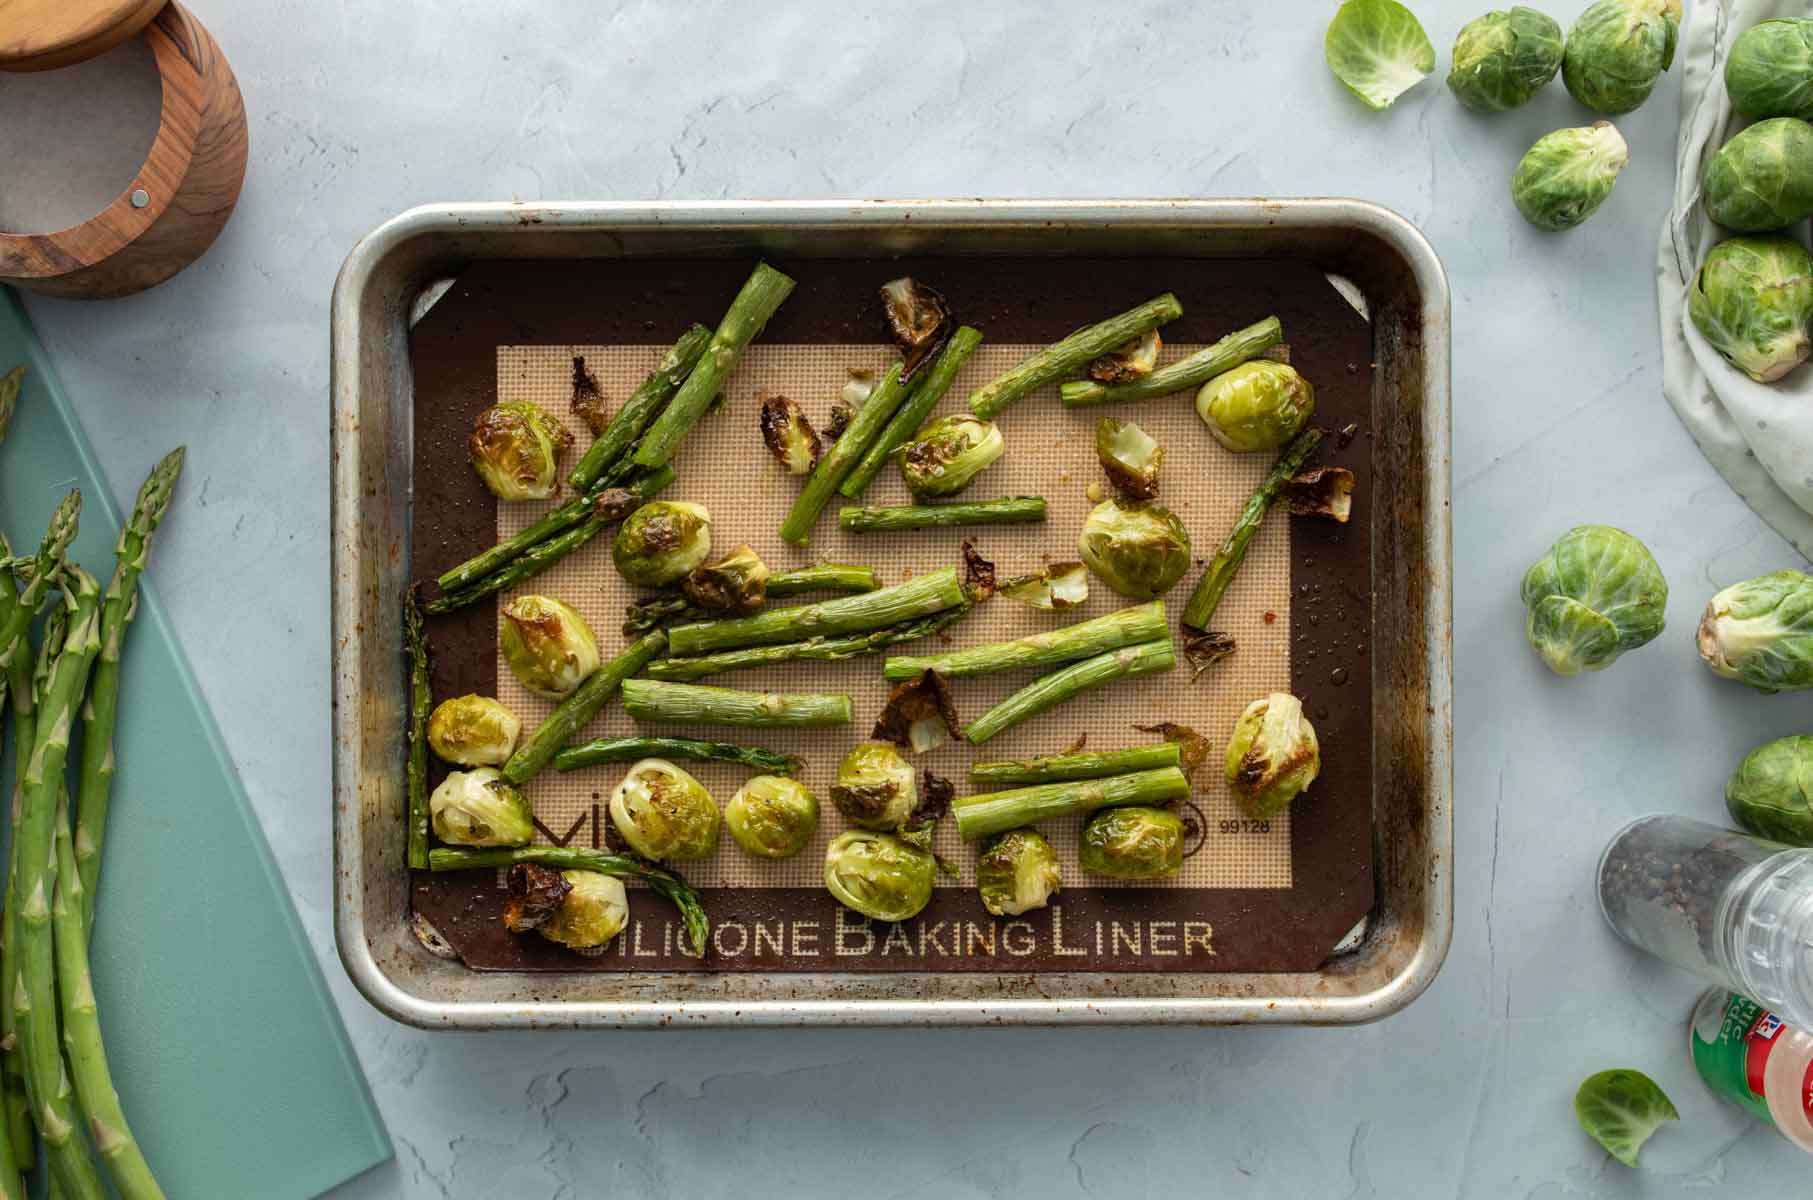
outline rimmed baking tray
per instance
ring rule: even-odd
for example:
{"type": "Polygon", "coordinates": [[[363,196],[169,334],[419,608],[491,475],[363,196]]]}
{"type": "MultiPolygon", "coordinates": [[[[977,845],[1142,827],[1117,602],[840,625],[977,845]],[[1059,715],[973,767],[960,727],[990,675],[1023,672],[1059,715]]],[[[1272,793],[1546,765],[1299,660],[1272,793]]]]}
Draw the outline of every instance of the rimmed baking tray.
{"type": "Polygon", "coordinates": [[[1037,201],[515,205],[460,205],[416,209],[378,228],[352,251],[336,285],[333,319],[336,934],[352,980],[379,1009],[411,1024],[470,1028],[610,1025],[1359,1022],[1390,1014],[1418,995],[1438,970],[1451,936],[1450,595],[1448,544],[1448,294],[1438,260],[1414,227],[1388,211],[1356,200],[1041,202],[1037,201]],[[445,280],[494,260],[748,259],[760,254],[794,260],[957,256],[1284,260],[1328,275],[1370,318],[1371,611],[1372,909],[1361,930],[1312,971],[1258,972],[699,971],[478,972],[428,953],[409,929],[409,882],[402,868],[402,673],[395,605],[410,572],[411,440],[415,399],[409,325],[445,280]]]}

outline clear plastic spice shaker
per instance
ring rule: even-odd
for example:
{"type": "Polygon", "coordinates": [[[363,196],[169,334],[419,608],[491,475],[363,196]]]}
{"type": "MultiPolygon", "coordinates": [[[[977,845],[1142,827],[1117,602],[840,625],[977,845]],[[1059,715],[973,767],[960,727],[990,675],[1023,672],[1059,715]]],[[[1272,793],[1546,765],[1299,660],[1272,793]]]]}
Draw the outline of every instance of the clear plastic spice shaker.
{"type": "Polygon", "coordinates": [[[1657,815],[1637,819],[1613,836],[1599,862],[1598,883],[1600,906],[1607,921],[1623,939],[1672,964],[1762,1003],[1793,1025],[1813,1030],[1813,850],[1791,848],[1681,816],[1657,815]]]}
{"type": "Polygon", "coordinates": [[[1698,1072],[1713,1091],[1750,1112],[1802,1149],[1813,1154],[1813,1034],[1785,1023],[1778,1015],[1742,996],[1717,986],[1700,996],[1690,1024],[1690,1052],[1698,1072]]]}

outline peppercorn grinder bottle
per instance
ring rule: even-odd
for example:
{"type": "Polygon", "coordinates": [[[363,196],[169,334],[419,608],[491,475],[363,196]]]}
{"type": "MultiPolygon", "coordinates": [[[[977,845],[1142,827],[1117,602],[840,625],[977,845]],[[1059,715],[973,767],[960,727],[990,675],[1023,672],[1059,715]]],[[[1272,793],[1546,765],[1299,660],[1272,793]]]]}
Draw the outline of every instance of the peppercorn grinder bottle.
{"type": "Polygon", "coordinates": [[[1674,965],[1764,1004],[1792,1025],[1813,1030],[1813,850],[1792,848],[1677,815],[1640,817],[1614,835],[1601,858],[1598,873],[1599,900],[1607,922],[1624,940],[1674,965]]]}
{"type": "Polygon", "coordinates": [[[1803,1150],[1813,1154],[1813,1035],[1786,1023],[1778,1015],[1744,997],[1717,986],[1700,996],[1690,1024],[1690,1051],[1695,1066],[1708,1086],[1723,1098],[1732,1101],[1772,1127],[1803,1150]]]}

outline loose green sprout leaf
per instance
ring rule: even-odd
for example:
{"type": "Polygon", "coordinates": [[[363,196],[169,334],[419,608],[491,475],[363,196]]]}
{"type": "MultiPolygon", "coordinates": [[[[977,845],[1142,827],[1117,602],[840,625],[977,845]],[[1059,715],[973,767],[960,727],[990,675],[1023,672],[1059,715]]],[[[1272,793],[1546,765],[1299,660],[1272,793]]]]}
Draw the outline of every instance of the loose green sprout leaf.
{"type": "Polygon", "coordinates": [[[720,817],[718,807],[703,783],[667,760],[652,758],[634,764],[610,796],[609,809],[614,828],[637,853],[656,862],[707,857],[716,850],[720,817]]]}
{"type": "Polygon", "coordinates": [[[1548,15],[1520,5],[1507,11],[1491,11],[1469,23],[1460,30],[1453,51],[1448,85],[1463,105],[1480,112],[1497,112],[1519,107],[1535,96],[1561,69],[1564,41],[1562,28],[1548,15]]]}
{"type": "Polygon", "coordinates": [[[513,753],[521,728],[520,720],[495,699],[471,694],[442,702],[434,711],[427,725],[427,741],[438,757],[447,762],[465,766],[502,765],[513,753]]]}
{"type": "Polygon", "coordinates": [[[1190,564],[1191,541],[1185,526],[1169,509],[1153,501],[1127,502],[1110,499],[1096,506],[1085,520],[1078,542],[1079,555],[1092,571],[1118,593],[1137,600],[1150,600],[1162,595],[1177,583],[1190,564]]]}
{"type": "Polygon", "coordinates": [[[1636,1168],[1642,1146],[1664,1122],[1678,1120],[1679,1114],[1670,1100],[1657,1084],[1643,1073],[1629,1069],[1614,1069],[1597,1073],[1583,1082],[1575,1097],[1575,1112],[1581,1127],[1625,1166],[1636,1168]]]}
{"type": "Polygon", "coordinates": [[[1590,217],[1610,195],[1618,176],[1628,162],[1628,147],[1620,134],[1609,122],[1600,121],[1590,126],[1557,130],[1541,137],[1521,159],[1512,176],[1511,193],[1515,204],[1525,218],[1540,229],[1553,232],[1574,228],[1590,217]]]}
{"type": "Polygon", "coordinates": [[[1672,64],[1682,10],[1681,0],[1598,0],[1581,15],[1567,36],[1563,62],[1563,80],[1569,92],[1582,104],[1608,117],[1630,112],[1645,102],[1661,74],[1672,64]]]}
{"type": "Polygon", "coordinates": [[[1740,232],[1769,232],[1786,228],[1813,215],[1813,127],[1797,118],[1776,118],[1759,122],[1733,136],[1715,155],[1704,172],[1703,195],[1708,215],[1718,224],[1740,232]]]}
{"type": "Polygon", "coordinates": [[[1157,496],[1164,451],[1158,442],[1133,422],[1104,417],[1098,420],[1095,435],[1095,447],[1098,461],[1114,486],[1122,494],[1134,500],[1147,500],[1157,496]]]}
{"type": "Polygon", "coordinates": [[[1717,675],[1741,681],[1765,693],[1813,688],[1813,576],[1790,570],[1780,570],[1725,588],[1710,600],[1695,637],[1701,657],[1717,675]]]}
{"type": "Polygon", "coordinates": [[[1029,827],[1004,832],[987,841],[979,852],[977,866],[977,885],[985,909],[994,916],[1016,916],[1047,905],[1051,896],[1060,889],[1061,875],[1056,853],[1046,839],[1029,827]]]}
{"type": "Polygon", "coordinates": [[[920,913],[930,901],[938,868],[936,856],[887,833],[853,831],[844,833],[830,843],[826,852],[825,877],[826,887],[839,902],[861,914],[882,921],[904,921],[920,913]]]}
{"type": "Polygon", "coordinates": [[[558,462],[561,453],[574,438],[557,420],[532,403],[517,401],[496,405],[480,413],[469,441],[470,460],[485,484],[500,500],[512,501],[550,498],[559,485],[558,462]]]}
{"type": "Polygon", "coordinates": [[[1137,806],[1105,808],[1092,815],[1084,826],[1078,849],[1079,864],[1087,871],[1123,879],[1157,879],[1174,875],[1181,868],[1186,831],[1182,819],[1168,809],[1137,806]]]}
{"type": "Polygon", "coordinates": [[[1724,70],[1727,90],[1735,111],[1752,118],[1793,117],[1813,121],[1813,19],[1786,19],[1766,20],[1743,32],[1733,44],[1724,70]]]}
{"type": "Polygon", "coordinates": [[[732,837],[745,852],[760,858],[783,859],[798,854],[811,839],[819,821],[819,805],[815,796],[798,780],[776,775],[758,775],[746,781],[731,798],[724,811],[724,820],[732,837]]]}
{"type": "Polygon", "coordinates": [[[1760,837],[1793,845],[1813,846],[1813,736],[1791,735],[1765,744],[1748,753],[1728,782],[1725,793],[1728,809],[1736,825],[1760,837]]]}
{"type": "Polygon", "coordinates": [[[1782,236],[1747,236],[1733,238],[1713,247],[1696,276],[1688,297],[1689,314],[1695,326],[1717,352],[1754,380],[1767,383],[1782,378],[1808,358],[1810,349],[1808,325],[1813,319],[1813,256],[1793,238],[1782,236]]]}
{"type": "Polygon", "coordinates": [[[1237,721],[1226,752],[1225,773],[1230,790],[1246,815],[1256,820],[1266,820],[1285,810],[1294,798],[1314,782],[1320,771],[1319,742],[1296,696],[1276,692],[1249,705],[1237,721]]]}
{"type": "Polygon", "coordinates": [[[1000,458],[1005,448],[1004,438],[995,424],[967,414],[953,414],[931,421],[901,448],[899,460],[901,473],[909,491],[920,498],[953,495],[963,490],[984,470],[1000,458]]]}
{"type": "Polygon", "coordinates": [[[451,772],[430,796],[430,809],[434,832],[441,841],[455,846],[521,846],[530,843],[534,833],[532,811],[527,798],[494,768],[480,767],[468,772],[451,772]]]}
{"type": "Polygon", "coordinates": [[[618,530],[613,546],[613,560],[620,574],[630,583],[646,587],[658,587],[678,581],[703,563],[710,553],[712,518],[704,506],[686,501],[652,501],[633,512],[618,530]]]}
{"type": "Polygon", "coordinates": [[[1553,672],[1565,676],[1605,669],[1623,653],[1648,643],[1661,633],[1668,592],[1666,580],[1652,555],[1638,538],[1610,526],[1586,525],[1569,530],[1526,573],[1520,590],[1527,612],[1526,637],[1553,672]]]}
{"type": "Polygon", "coordinates": [[[1345,0],[1326,30],[1324,45],[1326,62],[1338,79],[1372,109],[1383,110],[1435,69],[1435,50],[1415,14],[1395,0],[1345,0]]]}
{"type": "Polygon", "coordinates": [[[887,831],[898,830],[907,823],[918,802],[916,774],[892,743],[878,740],[856,744],[841,761],[830,795],[834,804],[848,821],[862,829],[887,831]]]}
{"type": "Polygon", "coordinates": [[[547,596],[523,594],[506,604],[500,612],[499,645],[507,665],[525,688],[541,696],[558,700],[570,694],[602,664],[595,637],[581,615],[564,603],[547,596]]]}
{"type": "Polygon", "coordinates": [[[1206,382],[1196,396],[1196,412],[1219,443],[1234,452],[1274,451],[1286,445],[1304,426],[1315,408],[1313,387],[1292,366],[1263,358],[1242,364],[1206,382]]]}
{"type": "Polygon", "coordinates": [[[1049,564],[1039,572],[1014,578],[1000,585],[998,594],[1041,610],[1062,611],[1079,606],[1088,599],[1088,571],[1082,562],[1062,562],[1049,564]]]}
{"type": "Polygon", "coordinates": [[[1153,329],[1096,358],[1089,366],[1088,373],[1091,379],[1104,384],[1119,384],[1130,383],[1149,377],[1155,369],[1162,343],[1159,331],[1153,329]]]}

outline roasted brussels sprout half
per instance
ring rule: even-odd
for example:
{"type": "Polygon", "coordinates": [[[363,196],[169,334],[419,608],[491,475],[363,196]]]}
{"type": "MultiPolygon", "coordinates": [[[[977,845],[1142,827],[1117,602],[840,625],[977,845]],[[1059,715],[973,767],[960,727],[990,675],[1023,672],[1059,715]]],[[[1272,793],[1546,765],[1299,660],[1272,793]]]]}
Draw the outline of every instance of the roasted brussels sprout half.
{"type": "Polygon", "coordinates": [[[1196,397],[1196,412],[1218,442],[1234,452],[1276,451],[1299,433],[1314,410],[1314,388],[1289,364],[1262,359],[1243,363],[1205,383],[1196,397]]]}
{"type": "Polygon", "coordinates": [[[887,831],[902,828],[918,803],[918,793],[914,770],[892,742],[875,740],[856,744],[841,761],[831,792],[833,803],[845,819],[862,829],[887,831]]]}
{"type": "Polygon", "coordinates": [[[1601,121],[1590,126],[1557,130],[1541,137],[1521,159],[1513,174],[1511,188],[1512,198],[1520,213],[1535,227],[1554,233],[1575,227],[1590,217],[1610,195],[1618,176],[1628,161],[1628,147],[1619,132],[1609,122],[1601,121]]]}
{"type": "Polygon", "coordinates": [[[1560,25],[1544,13],[1521,5],[1506,11],[1491,11],[1463,26],[1455,42],[1447,84],[1456,97],[1469,108],[1483,112],[1505,111],[1525,104],[1556,76],[1563,60],[1564,36],[1560,25]]]}
{"type": "Polygon", "coordinates": [[[628,517],[618,531],[613,546],[613,560],[620,574],[630,583],[646,587],[660,587],[678,581],[703,563],[710,553],[712,518],[704,506],[691,502],[655,500],[640,507],[628,517]]]}
{"type": "Polygon", "coordinates": [[[1780,570],[1728,587],[1711,598],[1697,631],[1696,640],[1700,656],[1716,674],[1743,682],[1765,694],[1813,688],[1813,577],[1794,570],[1780,570]]]}
{"type": "Polygon", "coordinates": [[[1747,754],[1728,782],[1725,793],[1728,810],[1737,826],[1760,837],[1798,846],[1813,846],[1813,736],[1792,735],[1766,743],[1747,754]]]}
{"type": "Polygon", "coordinates": [[[809,474],[823,452],[820,437],[798,404],[784,395],[768,394],[762,400],[758,418],[759,428],[765,444],[776,460],[790,475],[801,476],[809,474]]]}
{"type": "Polygon", "coordinates": [[[1157,495],[1164,452],[1159,443],[1136,424],[1103,417],[1098,420],[1095,435],[1095,447],[1098,461],[1114,486],[1121,494],[1136,500],[1149,500],[1157,495]]]}
{"type": "Polygon", "coordinates": [[[464,766],[502,765],[514,751],[521,728],[520,720],[495,699],[471,694],[442,702],[435,708],[428,722],[427,736],[430,747],[444,761],[464,766]]]}
{"type": "Polygon", "coordinates": [[[1051,563],[1039,572],[1005,581],[998,589],[1000,595],[1035,608],[1050,611],[1061,611],[1080,606],[1088,599],[1088,571],[1082,562],[1051,563]]]}
{"type": "Polygon", "coordinates": [[[1602,525],[1582,525],[1567,532],[1525,573],[1520,590],[1527,612],[1526,637],[1554,673],[1565,676],[1608,668],[1621,654],[1650,642],[1662,631],[1668,592],[1666,580],[1652,555],[1640,540],[1622,530],[1602,525]]]}
{"type": "Polygon", "coordinates": [[[947,496],[960,492],[1003,454],[1005,442],[995,423],[966,414],[953,414],[934,420],[922,428],[899,451],[900,471],[909,490],[917,497],[947,496]]]}
{"type": "Polygon", "coordinates": [[[1608,117],[1633,111],[1648,98],[1662,72],[1673,63],[1682,9],[1681,0],[1598,0],[1585,10],[1567,35],[1562,72],[1565,85],[1577,101],[1608,117]]]}
{"type": "Polygon", "coordinates": [[[1353,473],[1344,467],[1321,466],[1307,470],[1291,478],[1281,487],[1280,496],[1292,516],[1319,517],[1346,524],[1351,514],[1351,497],[1355,484],[1353,473]]]}
{"type": "Polygon", "coordinates": [[[1431,73],[1435,66],[1435,49],[1414,14],[1397,0],[1345,0],[1326,29],[1324,44],[1325,59],[1331,70],[1344,85],[1372,109],[1381,110],[1390,106],[1398,97],[1431,73]]]}
{"type": "Polygon", "coordinates": [[[732,614],[747,614],[760,608],[766,600],[766,585],[771,571],[757,553],[745,543],[723,560],[698,567],[687,576],[682,585],[683,594],[700,608],[732,614]]]}
{"type": "Polygon", "coordinates": [[[1725,82],[1734,110],[1751,118],[1792,117],[1813,121],[1813,19],[1786,18],[1763,21],[1740,34],[1733,43],[1725,67],[1725,82]]]}
{"type": "Polygon", "coordinates": [[[1734,136],[1715,154],[1705,173],[1702,192],[1708,215],[1717,223],[1738,232],[1767,232],[1783,229],[1813,215],[1813,128],[1798,118],[1776,118],[1758,122],[1734,136]]]}
{"type": "Polygon", "coordinates": [[[783,859],[799,853],[810,840],[818,825],[819,807],[816,797],[799,781],[782,776],[758,775],[749,779],[734,794],[724,810],[724,820],[733,839],[747,853],[760,858],[783,859]]]}
{"type": "Polygon", "coordinates": [[[1106,384],[1129,383],[1149,376],[1155,370],[1162,342],[1159,332],[1154,328],[1091,361],[1088,371],[1090,378],[1106,384]]]}
{"type": "Polygon", "coordinates": [[[931,899],[937,868],[935,856],[891,834],[851,830],[834,839],[826,849],[825,882],[833,897],[850,909],[873,919],[892,922],[908,920],[924,909],[931,899]]]}
{"type": "Polygon", "coordinates": [[[1029,827],[1000,833],[985,843],[978,856],[977,883],[984,908],[994,916],[1015,916],[1047,905],[1050,897],[1060,889],[1061,873],[1056,853],[1046,839],[1029,827]]]}
{"type": "Polygon", "coordinates": [[[535,694],[558,700],[570,694],[600,666],[601,658],[595,637],[584,619],[572,607],[545,595],[522,595],[511,600],[500,610],[499,645],[506,662],[522,686],[535,694]]]}
{"type": "Polygon", "coordinates": [[[902,380],[911,378],[920,366],[939,350],[954,328],[949,309],[942,296],[932,288],[908,276],[886,282],[880,290],[886,320],[903,355],[902,380]]]}
{"type": "Polygon", "coordinates": [[[627,844],[641,856],[658,861],[673,861],[706,857],[716,850],[720,819],[719,809],[707,789],[696,778],[667,760],[649,757],[634,764],[610,795],[609,810],[614,828],[627,844]]]}
{"type": "Polygon", "coordinates": [[[559,457],[574,438],[556,419],[532,403],[519,401],[498,404],[480,413],[469,440],[469,453],[474,467],[487,487],[501,500],[514,501],[550,498],[559,485],[559,457]]]}
{"type": "Polygon", "coordinates": [[[1696,276],[1688,297],[1689,314],[1696,328],[1722,357],[1754,380],[1767,383],[1784,377],[1809,356],[1809,323],[1813,321],[1813,256],[1793,238],[1782,236],[1747,236],[1733,238],[1713,247],[1696,276]]]}
{"type": "Polygon", "coordinates": [[[1314,729],[1295,695],[1274,693],[1250,704],[1237,721],[1225,755],[1225,776],[1236,801],[1249,817],[1263,821],[1280,813],[1317,778],[1320,770],[1319,746],[1314,729]]]}
{"type": "Polygon", "coordinates": [[[596,871],[568,870],[561,873],[568,890],[559,905],[534,928],[542,937],[576,950],[595,950],[604,947],[628,925],[629,903],[626,887],[620,879],[596,871]]]}
{"type": "Polygon", "coordinates": [[[1181,868],[1186,831],[1182,818],[1167,809],[1139,806],[1100,809],[1084,824],[1077,857],[1083,870],[1122,879],[1157,879],[1172,876],[1181,868]]]}
{"type": "Polygon", "coordinates": [[[527,845],[534,836],[532,808],[525,795],[492,767],[481,767],[465,772],[451,772],[430,796],[430,814],[435,835],[446,844],[468,846],[510,847],[527,845]]]}
{"type": "Polygon", "coordinates": [[[1133,502],[1109,499],[1096,506],[1086,518],[1078,542],[1079,555],[1092,571],[1120,595],[1139,600],[1151,600],[1166,593],[1190,566],[1191,540],[1181,521],[1163,505],[1150,501],[1133,502]]]}

